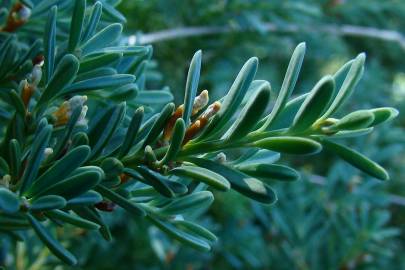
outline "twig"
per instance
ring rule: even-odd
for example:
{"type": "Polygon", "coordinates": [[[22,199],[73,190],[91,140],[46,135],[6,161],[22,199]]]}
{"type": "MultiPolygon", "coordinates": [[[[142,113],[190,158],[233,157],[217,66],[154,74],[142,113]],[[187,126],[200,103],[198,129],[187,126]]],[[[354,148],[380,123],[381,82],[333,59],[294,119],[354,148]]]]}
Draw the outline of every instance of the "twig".
{"type": "MultiPolygon", "coordinates": [[[[270,23],[265,23],[260,31],[271,32],[288,33],[305,32],[310,33],[315,32],[319,32],[327,34],[332,34],[342,36],[361,37],[374,39],[393,42],[397,42],[405,51],[405,36],[398,31],[351,25],[325,25],[313,27],[311,26],[301,26],[290,24],[280,26],[270,23]]],[[[131,35],[129,38],[129,42],[133,44],[149,44],[161,42],[169,40],[198,36],[221,34],[244,32],[254,32],[257,30],[250,28],[236,28],[228,26],[198,26],[194,27],[183,27],[136,35],[131,35]]]]}

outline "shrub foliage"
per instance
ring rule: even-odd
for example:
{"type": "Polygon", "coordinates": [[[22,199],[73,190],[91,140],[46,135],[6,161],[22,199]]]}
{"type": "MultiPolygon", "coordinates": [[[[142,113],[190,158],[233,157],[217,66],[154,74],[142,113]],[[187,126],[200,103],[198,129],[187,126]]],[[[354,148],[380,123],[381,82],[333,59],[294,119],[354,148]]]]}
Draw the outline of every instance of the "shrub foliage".
{"type": "Polygon", "coordinates": [[[27,0],[23,1],[3,1],[0,7],[1,20],[0,45],[0,139],[0,232],[20,241],[24,241],[23,232],[32,229],[53,254],[67,264],[75,265],[78,259],[53,236],[54,225],[64,227],[68,224],[82,229],[99,231],[103,238],[110,240],[112,235],[100,212],[113,212],[116,207],[124,208],[128,216],[145,219],[171,237],[198,250],[209,251],[217,237],[189,216],[208,209],[214,199],[212,189],[223,193],[231,189],[244,196],[261,203],[270,204],[277,202],[277,195],[271,186],[274,180],[293,181],[299,179],[299,173],[293,168],[275,163],[283,155],[313,155],[325,150],[373,177],[383,180],[389,180],[388,173],[379,165],[362,154],[337,142],[342,138],[362,136],[373,131],[374,127],[395,117],[397,113],[396,109],[385,107],[354,111],[337,120],[336,113],[350,97],[363,74],[365,54],[360,54],[332,74],[321,78],[309,92],[291,97],[304,59],[306,44],[300,43],[293,52],[281,88],[276,96],[269,82],[255,79],[259,59],[252,57],[244,64],[226,95],[217,101],[209,101],[208,91],[198,92],[202,53],[197,51],[191,61],[185,86],[184,103],[176,107],[169,90],[145,90],[145,69],[152,55],[151,46],[128,46],[122,43],[122,24],[126,20],[114,7],[114,1],[27,0]]]}

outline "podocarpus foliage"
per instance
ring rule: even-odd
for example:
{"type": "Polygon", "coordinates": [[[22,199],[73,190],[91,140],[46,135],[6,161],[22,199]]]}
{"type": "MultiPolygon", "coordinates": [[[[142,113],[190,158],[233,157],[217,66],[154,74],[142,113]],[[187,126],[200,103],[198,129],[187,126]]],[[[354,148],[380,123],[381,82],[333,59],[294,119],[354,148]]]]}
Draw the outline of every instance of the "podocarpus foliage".
{"type": "Polygon", "coordinates": [[[145,69],[152,54],[151,46],[126,46],[120,43],[122,24],[126,20],[113,7],[114,1],[26,1],[3,1],[1,8],[2,18],[0,52],[1,135],[0,156],[0,232],[24,242],[23,231],[33,230],[52,253],[66,263],[73,265],[77,263],[75,256],[63,247],[52,234],[53,225],[64,226],[68,224],[87,230],[98,230],[107,241],[113,237],[99,212],[114,212],[115,207],[122,207],[133,218],[143,218],[178,241],[207,252],[217,236],[187,217],[194,213],[204,211],[214,199],[211,189],[225,192],[230,189],[261,203],[276,203],[277,196],[269,184],[274,180],[293,181],[299,179],[299,173],[291,167],[273,164],[283,154],[310,155],[325,150],[335,154],[357,168],[378,179],[388,180],[389,176],[383,168],[360,153],[339,143],[339,138],[360,136],[371,132],[375,126],[396,116],[398,112],[392,108],[377,108],[352,112],[339,119],[332,117],[350,97],[361,78],[364,68],[365,54],[360,54],[332,74],[321,78],[308,93],[291,98],[304,57],[306,44],[300,43],[293,53],[277,98],[271,100],[273,93],[269,82],[255,79],[259,59],[253,57],[245,63],[226,95],[218,101],[210,102],[208,91],[198,92],[202,53],[197,51],[191,61],[185,88],[184,103],[178,106],[168,103],[171,97],[170,92],[145,89],[145,69]]]}

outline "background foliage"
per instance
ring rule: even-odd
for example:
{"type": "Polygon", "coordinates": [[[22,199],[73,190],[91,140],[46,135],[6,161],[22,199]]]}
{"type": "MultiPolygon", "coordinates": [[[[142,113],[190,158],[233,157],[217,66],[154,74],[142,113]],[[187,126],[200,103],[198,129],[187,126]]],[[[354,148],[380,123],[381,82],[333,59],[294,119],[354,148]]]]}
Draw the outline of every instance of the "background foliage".
{"type": "MultiPolygon", "coordinates": [[[[295,94],[307,92],[323,75],[331,73],[359,52],[365,51],[367,55],[365,75],[344,111],[375,107],[392,106],[400,109],[400,116],[392,123],[385,124],[371,134],[359,139],[347,139],[345,144],[359,150],[380,163],[390,172],[392,182],[380,183],[326,153],[311,159],[293,158],[283,162],[300,168],[304,175],[299,182],[274,185],[279,197],[278,204],[267,206],[243,198],[235,192],[223,193],[215,192],[215,203],[201,219],[201,224],[220,236],[211,253],[202,253],[178,244],[143,220],[131,220],[123,210],[116,209],[113,216],[106,216],[106,222],[111,226],[114,239],[112,243],[103,242],[96,233],[75,229],[59,231],[58,238],[75,254],[81,254],[80,263],[83,269],[323,269],[404,269],[405,263],[399,254],[404,252],[404,200],[400,196],[405,196],[404,181],[405,139],[404,135],[405,79],[403,64],[404,49],[399,43],[360,37],[347,37],[316,31],[319,26],[350,24],[401,31],[405,25],[405,5],[399,1],[239,1],[166,1],[124,1],[118,6],[127,19],[126,36],[137,34],[138,40],[142,40],[142,34],[184,26],[227,26],[239,32],[176,39],[154,43],[154,61],[147,64],[145,89],[160,89],[169,84],[177,105],[181,103],[190,59],[198,47],[203,50],[203,66],[199,90],[208,89],[212,100],[223,96],[243,63],[252,55],[258,55],[261,67],[256,78],[269,80],[275,90],[279,90],[292,51],[299,42],[305,40],[307,44],[307,54],[296,89],[295,94]],[[305,25],[307,29],[292,32],[278,31],[266,31],[265,26],[269,21],[281,28],[293,25],[305,25]]],[[[55,265],[62,269],[70,269],[47,257],[48,251],[31,235],[27,244],[16,244],[16,260],[22,263],[21,269],[54,269],[55,265]]],[[[4,250],[10,249],[4,241],[4,250]]],[[[95,115],[96,111],[90,111],[88,115],[95,115]]]]}

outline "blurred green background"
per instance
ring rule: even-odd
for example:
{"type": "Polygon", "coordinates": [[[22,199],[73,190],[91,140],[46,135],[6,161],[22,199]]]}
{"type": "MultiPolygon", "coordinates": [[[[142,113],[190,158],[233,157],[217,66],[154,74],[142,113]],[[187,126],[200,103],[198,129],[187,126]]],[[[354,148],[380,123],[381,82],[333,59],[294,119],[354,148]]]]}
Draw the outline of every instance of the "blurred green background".
{"type": "MultiPolygon", "coordinates": [[[[154,49],[154,60],[147,68],[147,89],[158,89],[169,85],[177,104],[181,104],[189,61],[196,50],[203,49],[203,67],[199,90],[208,89],[212,101],[228,90],[242,64],[251,56],[258,56],[260,63],[257,78],[271,81],[273,92],[278,93],[293,48],[301,41],[307,42],[307,51],[296,91],[308,91],[322,76],[336,71],[342,64],[364,51],[367,55],[365,75],[347,106],[348,110],[384,106],[396,107],[400,111],[399,118],[377,129],[372,134],[344,142],[383,165],[391,174],[391,181],[383,183],[369,177],[326,153],[310,160],[293,159],[285,160],[301,170],[303,176],[300,182],[275,185],[280,200],[274,206],[265,206],[243,198],[232,192],[215,194],[216,199],[211,209],[200,217],[202,224],[217,234],[219,239],[211,253],[201,253],[178,244],[141,220],[128,219],[118,208],[116,214],[106,217],[111,225],[114,238],[113,243],[106,243],[92,233],[85,234],[81,231],[60,231],[60,238],[71,241],[69,245],[75,254],[80,254],[82,269],[188,269],[260,269],[291,270],[405,269],[405,115],[405,32],[405,1],[401,0],[311,0],[299,1],[277,0],[123,0],[118,8],[127,17],[126,35],[130,42],[152,44],[154,49]],[[199,31],[210,32],[203,35],[199,31]]],[[[35,260],[39,251],[21,247],[20,253],[35,260]]]]}
{"type": "Polygon", "coordinates": [[[339,66],[361,52],[366,52],[367,59],[365,75],[348,105],[350,110],[376,106],[392,106],[400,109],[400,116],[393,122],[360,139],[346,142],[385,166],[393,179],[388,183],[381,183],[340,162],[333,156],[325,154],[312,161],[291,159],[287,161],[300,168],[304,178],[297,183],[276,185],[280,198],[276,205],[269,207],[243,199],[235,194],[217,194],[213,207],[200,219],[220,237],[212,253],[200,253],[176,244],[160,232],[140,222],[114,218],[115,244],[101,248],[97,240],[90,249],[86,269],[303,269],[405,269],[404,245],[405,213],[405,116],[405,40],[403,34],[405,27],[405,0],[366,0],[352,1],[338,0],[274,1],[256,0],[164,0],[122,1],[118,9],[128,18],[126,33],[131,42],[143,43],[153,42],[155,62],[149,66],[147,84],[150,89],[169,86],[175,96],[176,103],[181,104],[189,61],[197,49],[203,50],[203,70],[200,90],[208,89],[212,101],[222,95],[229,87],[243,63],[251,56],[258,56],[260,60],[258,79],[269,80],[275,93],[279,90],[292,50],[301,41],[307,42],[307,51],[296,92],[307,91],[322,76],[336,71],[339,66]],[[211,34],[198,34],[201,29],[211,34]],[[169,35],[169,39],[162,39],[162,34],[169,35]]]}

